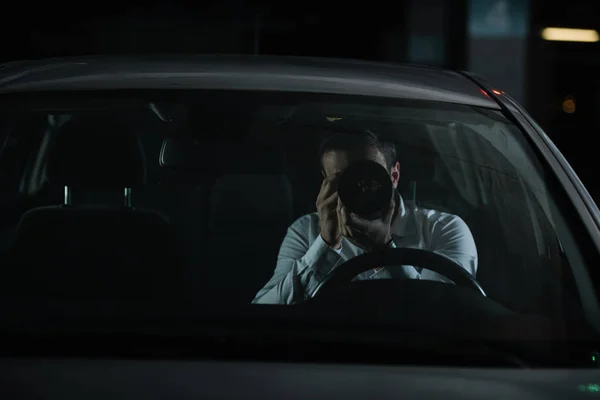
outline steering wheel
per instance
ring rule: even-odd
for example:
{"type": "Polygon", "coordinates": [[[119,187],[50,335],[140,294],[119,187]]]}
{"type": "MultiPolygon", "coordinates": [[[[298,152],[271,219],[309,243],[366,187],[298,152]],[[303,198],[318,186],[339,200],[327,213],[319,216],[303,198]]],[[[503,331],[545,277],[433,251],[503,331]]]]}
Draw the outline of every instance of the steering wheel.
{"type": "Polygon", "coordinates": [[[485,297],[486,295],[483,289],[473,276],[462,267],[450,259],[432,252],[409,248],[388,248],[379,251],[364,253],[347,261],[333,270],[317,287],[313,295],[315,297],[350,283],[358,274],[371,270],[375,267],[385,267],[406,265],[419,266],[437,273],[449,279],[457,285],[467,287],[476,291],[485,297]]]}

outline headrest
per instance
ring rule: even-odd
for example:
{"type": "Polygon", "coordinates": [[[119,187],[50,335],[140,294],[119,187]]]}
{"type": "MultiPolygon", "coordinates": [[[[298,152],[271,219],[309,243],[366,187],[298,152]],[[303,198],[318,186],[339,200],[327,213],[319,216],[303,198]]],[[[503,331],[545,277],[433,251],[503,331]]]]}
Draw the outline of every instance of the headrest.
{"type": "Polygon", "coordinates": [[[394,141],[396,144],[397,156],[400,166],[401,181],[406,182],[414,181],[418,182],[425,181],[430,181],[434,179],[436,174],[436,155],[432,141],[433,139],[428,127],[423,123],[415,122],[417,123],[408,123],[398,124],[395,132],[390,132],[391,135],[396,135],[394,141]]]}
{"type": "Polygon", "coordinates": [[[206,169],[210,163],[208,159],[208,154],[207,145],[193,138],[184,138],[168,137],[163,140],[159,158],[159,163],[161,167],[171,169],[176,169],[184,171],[201,171],[206,169]]]}
{"type": "Polygon", "coordinates": [[[143,149],[138,136],[134,134],[120,121],[112,120],[108,118],[97,117],[75,119],[68,122],[55,134],[55,141],[48,161],[47,172],[50,183],[60,185],[79,188],[121,188],[138,186],[145,184],[146,174],[145,159],[143,149]]]}
{"type": "Polygon", "coordinates": [[[436,174],[435,157],[435,153],[431,150],[418,147],[410,147],[406,146],[401,152],[398,152],[398,160],[400,164],[401,179],[408,181],[429,181],[434,179],[436,174]]]}
{"type": "Polygon", "coordinates": [[[228,144],[219,144],[215,146],[216,164],[222,173],[237,174],[243,173],[250,174],[283,174],[285,170],[285,154],[283,149],[275,145],[259,143],[237,143],[233,146],[228,144]]]}
{"type": "Polygon", "coordinates": [[[239,174],[237,175],[226,175],[219,178],[213,187],[210,198],[210,205],[211,209],[209,223],[210,231],[232,232],[242,226],[248,226],[256,230],[277,227],[287,227],[292,221],[293,210],[291,185],[285,175],[271,175],[239,174]]]}
{"type": "Polygon", "coordinates": [[[164,140],[160,156],[160,163],[162,167],[190,171],[207,172],[221,175],[226,174],[282,174],[285,166],[285,158],[283,150],[274,145],[253,142],[217,143],[203,142],[188,138],[187,139],[170,137],[164,140]]]}

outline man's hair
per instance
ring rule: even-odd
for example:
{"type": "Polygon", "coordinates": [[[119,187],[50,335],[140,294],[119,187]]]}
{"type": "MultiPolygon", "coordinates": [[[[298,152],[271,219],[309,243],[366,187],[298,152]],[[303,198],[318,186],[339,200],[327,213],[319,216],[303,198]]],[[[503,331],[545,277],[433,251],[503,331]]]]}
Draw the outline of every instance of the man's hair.
{"type": "Polygon", "coordinates": [[[345,151],[354,154],[356,154],[368,148],[373,148],[377,150],[383,155],[388,169],[392,169],[397,160],[396,149],[394,143],[380,138],[373,132],[367,130],[358,134],[336,133],[324,139],[319,148],[319,159],[322,163],[323,156],[330,151],[345,151]]]}

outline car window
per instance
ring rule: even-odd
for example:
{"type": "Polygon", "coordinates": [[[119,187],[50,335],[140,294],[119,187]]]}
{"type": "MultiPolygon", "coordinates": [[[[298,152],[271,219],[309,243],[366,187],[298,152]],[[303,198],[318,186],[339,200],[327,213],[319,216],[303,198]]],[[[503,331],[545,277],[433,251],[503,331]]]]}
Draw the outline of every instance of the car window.
{"type": "MultiPolygon", "coordinates": [[[[565,217],[557,205],[558,190],[548,169],[540,162],[521,130],[499,111],[477,107],[417,101],[395,101],[356,97],[236,92],[207,92],[179,98],[171,94],[160,101],[160,92],[153,96],[153,106],[89,111],[74,107],[5,114],[6,122],[25,128],[24,118],[55,121],[50,127],[42,125],[22,129],[21,136],[36,128],[41,138],[47,132],[49,144],[41,150],[39,144],[31,143],[28,150],[42,160],[33,166],[43,180],[34,194],[13,209],[21,224],[2,224],[5,259],[21,268],[12,270],[10,284],[4,293],[28,304],[58,304],[97,312],[124,304],[151,312],[167,298],[175,304],[192,304],[197,315],[247,307],[261,302],[293,305],[309,299],[320,274],[342,266],[348,251],[364,252],[366,247],[355,237],[338,248],[314,245],[324,238],[317,208],[326,170],[319,149],[328,137],[347,137],[347,144],[362,136],[392,144],[399,167],[380,164],[393,179],[397,171],[395,207],[394,221],[405,219],[394,238],[394,245],[440,254],[458,264],[480,284],[489,299],[514,312],[554,316],[581,313],[570,269],[576,267],[562,252],[561,241],[573,234],[556,221],[565,217]],[[130,140],[139,141],[142,155],[131,153],[130,140]],[[328,261],[328,270],[315,266],[328,261]]],[[[403,274],[453,286],[452,280],[417,267],[403,274]]],[[[382,270],[375,264],[373,275],[382,270]]]]}

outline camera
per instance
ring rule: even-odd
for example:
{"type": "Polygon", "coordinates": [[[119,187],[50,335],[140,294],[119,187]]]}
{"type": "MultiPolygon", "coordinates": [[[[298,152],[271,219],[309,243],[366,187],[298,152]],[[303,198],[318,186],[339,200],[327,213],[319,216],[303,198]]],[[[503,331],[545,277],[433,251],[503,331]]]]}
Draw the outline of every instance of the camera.
{"type": "Polygon", "coordinates": [[[339,179],[338,186],[338,195],[348,212],[353,213],[367,220],[375,220],[384,217],[389,210],[390,203],[393,196],[394,190],[389,173],[383,166],[376,162],[368,160],[363,160],[352,163],[344,170],[339,179]]]}

